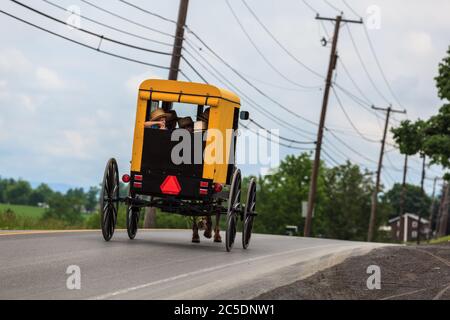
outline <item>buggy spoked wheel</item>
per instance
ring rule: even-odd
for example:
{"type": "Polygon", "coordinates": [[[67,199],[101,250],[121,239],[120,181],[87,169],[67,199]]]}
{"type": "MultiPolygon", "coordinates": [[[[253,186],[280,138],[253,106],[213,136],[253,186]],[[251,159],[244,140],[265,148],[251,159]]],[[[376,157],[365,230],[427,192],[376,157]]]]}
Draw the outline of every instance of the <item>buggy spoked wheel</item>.
{"type": "Polygon", "coordinates": [[[239,169],[237,169],[233,176],[228,202],[227,220],[226,239],[226,249],[228,252],[232,249],[235,239],[236,235],[236,231],[237,215],[240,211],[241,203],[240,205],[241,187],[241,174],[239,169]]]}
{"type": "Polygon", "coordinates": [[[247,249],[250,242],[256,206],[256,179],[251,179],[249,186],[245,208],[244,213],[244,223],[242,235],[242,244],[244,249],[247,249]]]}
{"type": "Polygon", "coordinates": [[[131,240],[135,238],[137,233],[140,214],[140,212],[139,208],[137,208],[131,205],[129,205],[127,211],[126,222],[128,235],[131,240]]]}
{"type": "Polygon", "coordinates": [[[105,170],[100,198],[101,222],[102,233],[105,241],[109,241],[112,237],[114,233],[117,220],[118,207],[119,203],[119,179],[118,168],[117,163],[115,159],[110,159],[107,164],[105,170]]]}

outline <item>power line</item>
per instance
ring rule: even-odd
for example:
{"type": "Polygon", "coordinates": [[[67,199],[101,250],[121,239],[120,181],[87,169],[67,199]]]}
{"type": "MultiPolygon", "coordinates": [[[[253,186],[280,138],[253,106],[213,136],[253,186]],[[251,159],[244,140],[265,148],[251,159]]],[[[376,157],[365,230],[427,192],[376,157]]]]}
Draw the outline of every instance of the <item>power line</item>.
{"type": "Polygon", "coordinates": [[[314,125],[318,125],[317,123],[302,116],[294,112],[279,102],[268,95],[250,81],[240,73],[237,69],[232,66],[213,50],[193,31],[186,26],[189,33],[193,35],[202,45],[214,55],[226,66],[241,79],[261,95],[281,108],[293,116],[304,121],[314,125]]]}
{"type": "Polygon", "coordinates": [[[324,129],[328,132],[337,140],[349,150],[369,162],[376,164],[377,162],[369,158],[352,147],[343,140],[340,138],[332,131],[327,128],[324,129]]]}
{"type": "Polygon", "coordinates": [[[110,11],[103,8],[86,0],[79,0],[86,4],[103,12],[122,20],[127,22],[138,26],[151,31],[167,36],[173,38],[175,38],[175,36],[169,33],[153,28],[147,26],[137,22],[110,11]]]}
{"type": "MultiPolygon", "coordinates": [[[[162,45],[171,47],[174,46],[170,43],[164,42],[157,40],[152,39],[133,33],[115,27],[101,22],[92,18],[90,18],[84,15],[79,14],[79,17],[98,25],[115,31],[124,34],[143,40],[144,40],[162,45]]],[[[48,4],[63,11],[67,12],[71,12],[71,11],[48,0],[41,0],[48,4]]]]}
{"type": "Polygon", "coordinates": [[[333,5],[328,1],[327,0],[323,0],[329,7],[342,14],[343,13],[341,9],[333,5]]]}
{"type": "Polygon", "coordinates": [[[256,122],[255,120],[251,119],[248,120],[255,125],[260,129],[265,131],[270,134],[279,138],[282,140],[292,143],[299,144],[313,144],[316,142],[310,141],[302,141],[286,138],[279,135],[276,135],[272,132],[256,122]]]}
{"type": "Polygon", "coordinates": [[[242,0],[243,4],[244,4],[255,19],[259,24],[272,39],[284,52],[300,65],[304,68],[312,73],[322,79],[325,77],[304,63],[288,50],[277,38],[262,21],[247,3],[245,0],[242,0]]]}
{"type": "MultiPolygon", "coordinates": [[[[265,138],[265,139],[270,142],[274,141],[270,138],[270,136],[264,136],[262,135],[258,132],[244,124],[245,123],[240,122],[240,126],[241,126],[257,135],[257,136],[265,138]]],[[[295,146],[288,145],[278,141],[275,141],[275,142],[281,146],[285,147],[289,149],[307,151],[312,151],[313,149],[304,148],[295,146]]]]}
{"type": "Polygon", "coordinates": [[[353,11],[351,12],[357,16],[357,17],[362,18],[361,15],[358,14],[346,1],[347,0],[342,0],[345,6],[351,11],[353,11]]]}
{"type": "MultiPolygon", "coordinates": [[[[291,124],[290,123],[275,115],[260,104],[259,104],[254,100],[237,87],[234,83],[229,80],[201,54],[197,55],[215,72],[212,72],[198,60],[197,56],[193,55],[190,51],[184,48],[185,52],[200,65],[209,73],[215,78],[219,80],[221,83],[226,82],[230,88],[234,90],[254,108],[254,110],[271,120],[282,126],[286,126],[297,133],[303,137],[310,138],[304,134],[315,135],[314,134],[291,124]],[[218,78],[219,75],[221,79],[218,78]]],[[[191,48],[195,49],[188,39],[186,42],[191,48]]]]}
{"type": "Polygon", "coordinates": [[[366,103],[370,105],[372,105],[374,104],[370,102],[370,100],[364,93],[356,82],[347,68],[344,63],[344,62],[341,57],[338,57],[340,63],[338,65],[342,66],[342,68],[347,76],[349,78],[353,85],[361,96],[362,97],[364,98],[366,103]]]}
{"type": "Polygon", "coordinates": [[[247,38],[249,42],[264,61],[274,72],[287,81],[292,84],[301,88],[307,89],[311,89],[318,88],[318,86],[307,86],[292,80],[285,75],[281,72],[272,63],[266,56],[258,46],[247,31],[228,0],[225,0],[225,2],[236,21],[239,27],[243,33],[247,38]]]}
{"type": "Polygon", "coordinates": [[[337,93],[333,86],[332,89],[339,106],[343,112],[348,121],[351,125],[357,134],[362,138],[367,141],[374,143],[378,143],[380,141],[372,139],[371,139],[363,135],[356,126],[353,122],[348,114],[345,109],[337,93]]]}
{"type": "MultiPolygon", "coordinates": [[[[145,62],[131,58],[120,55],[94,47],[88,45],[72,39],[59,34],[30,22],[20,18],[2,10],[0,10],[0,13],[4,14],[14,19],[31,26],[45,32],[79,45],[92,50],[114,57],[131,62],[137,63],[139,64],[157,68],[169,70],[170,68],[168,67],[154,64],[145,62]]],[[[184,73],[180,70],[179,70],[182,74],[184,73]]]]}
{"type": "MultiPolygon", "coordinates": [[[[369,44],[370,49],[373,55],[378,68],[386,85],[392,96],[396,102],[399,106],[402,106],[392,88],[381,65],[380,61],[374,47],[373,43],[367,30],[367,29],[366,25],[364,28],[364,32],[366,37],[369,44]]],[[[347,0],[342,0],[345,6],[352,11],[352,13],[359,17],[362,17],[345,1],[347,0]]]]}
{"type": "Polygon", "coordinates": [[[137,9],[148,14],[158,18],[165,21],[170,22],[176,25],[179,24],[175,20],[167,18],[159,14],[155,13],[143,8],[136,5],[130,2],[123,0],[118,0],[121,2],[127,5],[137,9]]]}
{"type": "MultiPolygon", "coordinates": [[[[98,37],[102,41],[105,40],[117,44],[131,48],[147,52],[163,55],[167,55],[168,57],[172,53],[162,51],[145,48],[127,43],[110,38],[82,28],[77,28],[77,30],[93,36],[98,37]]],[[[65,22],[45,13],[27,5],[20,2],[16,0],[9,0],[16,4],[21,6],[31,11],[47,18],[54,21],[64,25],[71,26],[69,23],[65,22]]],[[[101,46],[101,41],[100,43],[101,46]]]]}
{"type": "Polygon", "coordinates": [[[373,87],[377,92],[388,104],[390,103],[387,98],[383,95],[375,83],[368,70],[363,60],[360,52],[357,46],[350,29],[347,24],[347,30],[350,37],[350,39],[355,51],[360,62],[366,75],[370,82],[373,87]]]}
{"type": "Polygon", "coordinates": [[[375,61],[384,81],[386,85],[392,96],[398,105],[402,107],[402,105],[399,101],[390,84],[384,72],[377,55],[372,42],[369,35],[366,27],[364,25],[364,32],[369,43],[369,46],[375,59],[375,61]]]}
{"type": "Polygon", "coordinates": [[[302,0],[302,1],[305,5],[306,6],[312,11],[317,14],[318,14],[318,10],[317,10],[312,6],[305,0],[302,0]]]}

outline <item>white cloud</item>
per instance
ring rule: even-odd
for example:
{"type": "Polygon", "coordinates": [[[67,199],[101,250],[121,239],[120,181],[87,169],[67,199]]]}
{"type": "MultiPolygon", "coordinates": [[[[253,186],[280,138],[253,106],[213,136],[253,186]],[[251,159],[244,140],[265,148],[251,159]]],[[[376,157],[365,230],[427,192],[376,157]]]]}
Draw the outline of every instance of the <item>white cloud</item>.
{"type": "Polygon", "coordinates": [[[45,67],[38,67],[35,72],[36,78],[40,86],[41,86],[45,89],[52,90],[60,89],[64,88],[64,83],[55,71],[49,69],[45,67]]]}
{"type": "Polygon", "coordinates": [[[64,130],[62,133],[63,139],[57,141],[52,144],[47,144],[45,149],[50,155],[60,157],[68,158],[83,159],[83,160],[92,158],[95,142],[93,139],[83,135],[79,132],[72,130],[64,130]]]}
{"type": "Polygon", "coordinates": [[[32,66],[32,65],[22,52],[17,49],[13,48],[8,48],[0,51],[0,71],[5,72],[15,72],[13,73],[23,72],[29,70],[32,66]]]}

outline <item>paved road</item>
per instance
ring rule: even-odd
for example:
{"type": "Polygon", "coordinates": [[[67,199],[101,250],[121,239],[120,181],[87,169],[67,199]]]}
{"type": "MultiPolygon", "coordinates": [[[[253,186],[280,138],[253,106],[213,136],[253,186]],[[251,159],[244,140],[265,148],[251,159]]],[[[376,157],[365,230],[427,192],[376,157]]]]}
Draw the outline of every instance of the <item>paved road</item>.
{"type": "Polygon", "coordinates": [[[125,231],[116,231],[112,242],[104,242],[99,231],[43,233],[26,233],[14,234],[0,231],[0,299],[233,299],[245,299],[253,297],[275,287],[293,282],[318,270],[342,261],[348,255],[365,253],[380,244],[375,244],[319,239],[264,235],[254,235],[249,250],[244,250],[237,244],[231,253],[224,252],[224,244],[216,244],[209,240],[202,239],[202,244],[190,244],[190,230],[140,230],[136,240],[129,241],[125,231]],[[67,277],[66,270],[69,265],[78,265],[81,271],[81,290],[68,290],[66,285],[67,277]]]}

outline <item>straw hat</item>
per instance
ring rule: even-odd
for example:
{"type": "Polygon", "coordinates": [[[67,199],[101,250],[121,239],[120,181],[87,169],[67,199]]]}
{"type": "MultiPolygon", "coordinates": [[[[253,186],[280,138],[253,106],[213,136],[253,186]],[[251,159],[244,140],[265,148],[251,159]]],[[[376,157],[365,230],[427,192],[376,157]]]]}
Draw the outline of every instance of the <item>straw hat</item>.
{"type": "Polygon", "coordinates": [[[165,113],[165,111],[163,109],[159,108],[150,113],[150,121],[155,121],[160,120],[160,119],[168,116],[170,114],[165,113]]]}
{"type": "Polygon", "coordinates": [[[179,118],[178,121],[179,128],[183,128],[183,129],[188,127],[192,127],[194,125],[193,121],[191,117],[185,117],[183,118],[179,118]]]}

